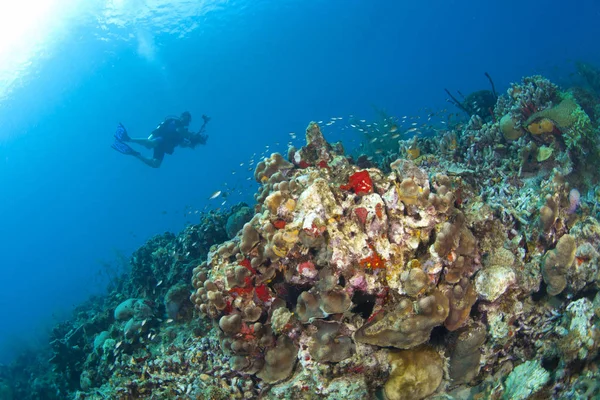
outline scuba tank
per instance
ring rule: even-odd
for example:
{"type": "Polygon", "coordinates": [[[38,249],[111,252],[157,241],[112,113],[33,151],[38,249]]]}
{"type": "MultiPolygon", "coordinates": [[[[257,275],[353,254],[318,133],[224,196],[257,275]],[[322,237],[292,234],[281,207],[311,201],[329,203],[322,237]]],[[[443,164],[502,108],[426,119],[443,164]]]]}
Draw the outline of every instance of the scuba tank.
{"type": "Polygon", "coordinates": [[[156,131],[163,134],[166,133],[173,133],[177,132],[178,124],[180,120],[180,118],[175,116],[167,116],[157,127],[155,131],[156,131]]]}

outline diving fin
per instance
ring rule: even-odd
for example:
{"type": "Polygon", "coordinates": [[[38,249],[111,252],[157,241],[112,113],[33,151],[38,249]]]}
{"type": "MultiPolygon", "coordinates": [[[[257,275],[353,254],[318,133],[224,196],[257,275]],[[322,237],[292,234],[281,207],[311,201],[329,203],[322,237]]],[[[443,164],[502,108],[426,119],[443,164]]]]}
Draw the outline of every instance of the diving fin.
{"type": "Polygon", "coordinates": [[[127,142],[131,140],[129,136],[128,135],[126,128],[120,123],[117,127],[114,135],[115,139],[121,142],[127,142]]]}
{"type": "Polygon", "coordinates": [[[111,146],[113,149],[123,154],[128,155],[139,155],[140,153],[136,151],[128,145],[120,141],[116,140],[111,146]]]}

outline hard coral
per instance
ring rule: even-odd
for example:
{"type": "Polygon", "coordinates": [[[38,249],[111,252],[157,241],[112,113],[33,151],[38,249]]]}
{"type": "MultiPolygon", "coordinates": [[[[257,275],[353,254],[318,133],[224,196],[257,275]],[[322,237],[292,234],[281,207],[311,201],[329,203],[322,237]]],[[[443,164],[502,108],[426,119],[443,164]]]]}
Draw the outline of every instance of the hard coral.
{"type": "Polygon", "coordinates": [[[354,351],[355,346],[350,337],[340,334],[341,324],[337,322],[321,321],[315,321],[314,325],[317,327],[317,332],[314,334],[308,348],[310,354],[313,359],[320,362],[339,362],[351,356],[354,351]]]}
{"type": "Polygon", "coordinates": [[[418,300],[414,303],[408,298],[401,299],[395,309],[384,312],[362,326],[355,334],[355,340],[360,342],[383,347],[389,346],[404,349],[412,348],[428,341],[432,329],[442,324],[449,314],[449,300],[442,292],[435,290],[429,295],[418,300]]]}
{"type": "Polygon", "coordinates": [[[518,123],[511,114],[505,114],[500,120],[500,128],[505,139],[508,140],[516,140],[520,138],[524,133],[522,128],[518,124],[518,123]]]}
{"type": "Polygon", "coordinates": [[[441,288],[442,293],[448,298],[450,309],[448,316],[444,321],[444,325],[448,330],[453,331],[463,326],[468,319],[470,314],[471,308],[477,299],[477,293],[473,286],[467,278],[462,278],[459,282],[453,285],[443,285],[441,288]]]}
{"type": "Polygon", "coordinates": [[[297,166],[301,168],[316,167],[326,169],[330,166],[328,164],[335,158],[335,156],[344,151],[340,146],[333,147],[324,138],[319,126],[316,122],[310,122],[306,130],[306,145],[300,149],[290,148],[288,155],[289,160],[293,162],[297,166]]]}
{"type": "Polygon", "coordinates": [[[539,224],[543,232],[547,233],[551,230],[557,219],[559,214],[558,205],[555,199],[551,196],[547,195],[545,199],[545,204],[540,208],[539,213],[539,224]]]}
{"type": "Polygon", "coordinates": [[[444,374],[444,365],[443,360],[440,356],[433,348],[426,347],[415,349],[398,351],[390,353],[389,357],[391,368],[390,377],[384,387],[384,392],[386,400],[418,400],[426,398],[435,392],[441,384],[444,374]]]}
{"type": "Polygon", "coordinates": [[[294,166],[283,158],[285,157],[278,153],[273,153],[270,157],[258,163],[255,170],[254,174],[256,181],[260,183],[264,183],[268,182],[271,177],[277,173],[282,173],[284,174],[294,166]]]}
{"type": "Polygon", "coordinates": [[[280,336],[278,339],[275,347],[267,351],[265,358],[265,364],[262,370],[256,375],[267,383],[275,383],[285,379],[292,373],[297,357],[298,347],[289,339],[285,336],[280,336]]]}
{"type": "Polygon", "coordinates": [[[486,327],[481,323],[474,323],[457,331],[455,339],[451,345],[451,349],[449,367],[449,374],[454,384],[469,383],[479,374],[481,354],[480,349],[486,338],[486,327]]]}
{"type": "Polygon", "coordinates": [[[547,252],[542,265],[542,276],[547,285],[547,290],[548,294],[554,296],[559,294],[566,288],[567,284],[566,276],[568,269],[572,266],[575,259],[576,245],[575,240],[572,236],[567,234],[562,236],[559,240],[555,249],[547,252]]]}
{"type": "Polygon", "coordinates": [[[493,265],[478,272],[475,282],[477,292],[481,299],[493,302],[499,299],[508,289],[508,288],[516,283],[516,274],[510,266],[500,265],[493,265]]]}

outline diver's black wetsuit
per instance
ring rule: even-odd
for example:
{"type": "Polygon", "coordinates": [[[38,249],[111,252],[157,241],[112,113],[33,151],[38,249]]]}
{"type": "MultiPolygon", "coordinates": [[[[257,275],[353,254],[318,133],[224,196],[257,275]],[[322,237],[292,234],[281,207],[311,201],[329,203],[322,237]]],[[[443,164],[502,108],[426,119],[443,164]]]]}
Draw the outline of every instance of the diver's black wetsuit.
{"type": "Polygon", "coordinates": [[[153,158],[162,161],[165,154],[171,155],[174,151],[175,147],[181,145],[184,141],[187,128],[179,118],[172,117],[167,119],[158,126],[153,132],[150,139],[155,142],[153,158]]]}

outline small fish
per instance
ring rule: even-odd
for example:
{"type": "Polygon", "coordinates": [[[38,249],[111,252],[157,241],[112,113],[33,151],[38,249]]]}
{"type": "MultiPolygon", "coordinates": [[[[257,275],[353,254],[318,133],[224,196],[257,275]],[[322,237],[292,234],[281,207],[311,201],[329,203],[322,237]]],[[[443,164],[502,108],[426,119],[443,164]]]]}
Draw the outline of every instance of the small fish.
{"type": "Polygon", "coordinates": [[[226,200],[222,202],[221,205],[222,206],[226,204],[227,200],[226,200]]]}
{"type": "Polygon", "coordinates": [[[142,322],[141,326],[143,327],[147,322],[147,319],[144,319],[142,322]]]}
{"type": "Polygon", "coordinates": [[[167,323],[172,323],[173,321],[173,319],[169,318],[171,319],[167,319],[166,322],[167,323]]]}
{"type": "Polygon", "coordinates": [[[163,282],[163,280],[160,280],[156,285],[156,287],[159,287],[163,282]]]}
{"type": "Polygon", "coordinates": [[[378,139],[379,138],[374,138],[370,140],[370,142],[371,144],[376,142],[378,139]]]}
{"type": "Polygon", "coordinates": [[[360,120],[361,123],[365,123],[367,121],[363,119],[364,120],[360,120]]]}
{"type": "Polygon", "coordinates": [[[399,137],[401,135],[399,134],[395,134],[390,137],[393,139],[395,139],[399,137]]]}
{"type": "Polygon", "coordinates": [[[415,126],[419,123],[416,122],[411,123],[412,126],[415,126]]]}
{"type": "Polygon", "coordinates": [[[414,127],[407,130],[408,133],[412,132],[417,131],[418,128],[414,127]]]}
{"type": "Polygon", "coordinates": [[[240,167],[245,165],[244,164],[243,161],[241,164],[240,162],[240,167]]]}
{"type": "Polygon", "coordinates": [[[219,190],[215,192],[209,197],[209,201],[210,200],[214,199],[220,196],[222,192],[219,190]]]}
{"type": "Polygon", "coordinates": [[[390,133],[394,133],[397,132],[398,128],[396,125],[392,125],[392,126],[389,130],[390,133]]]}
{"type": "Polygon", "coordinates": [[[116,344],[115,349],[117,349],[122,345],[122,341],[120,341],[116,344]]]}
{"type": "Polygon", "coordinates": [[[356,125],[352,124],[349,125],[353,128],[356,128],[356,125]]]}

